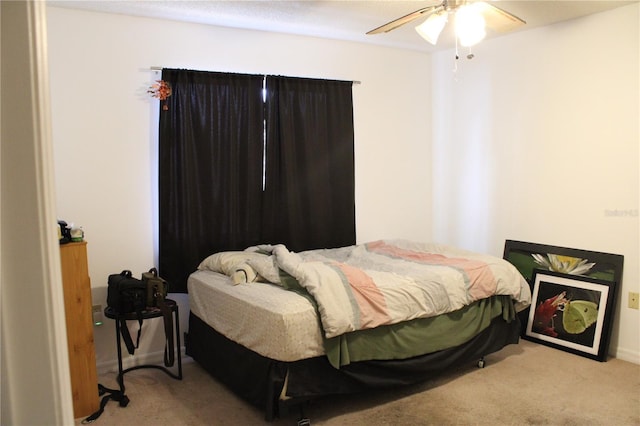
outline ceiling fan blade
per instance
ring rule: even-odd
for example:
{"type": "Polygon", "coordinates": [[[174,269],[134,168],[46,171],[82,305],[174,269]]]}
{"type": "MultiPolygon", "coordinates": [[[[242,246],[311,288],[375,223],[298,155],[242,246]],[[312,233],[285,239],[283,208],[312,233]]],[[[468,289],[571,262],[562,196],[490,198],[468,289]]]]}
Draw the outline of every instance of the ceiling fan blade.
{"type": "Polygon", "coordinates": [[[439,8],[444,7],[441,3],[440,5],[426,7],[415,11],[400,18],[394,20],[372,30],[366,33],[367,35],[374,34],[385,33],[393,30],[403,25],[422,17],[426,14],[434,12],[439,8]]]}
{"type": "Polygon", "coordinates": [[[506,32],[511,31],[521,26],[526,24],[526,22],[518,17],[510,13],[491,4],[483,2],[477,2],[476,5],[480,7],[482,14],[485,19],[487,26],[491,29],[498,32],[506,32]]]}

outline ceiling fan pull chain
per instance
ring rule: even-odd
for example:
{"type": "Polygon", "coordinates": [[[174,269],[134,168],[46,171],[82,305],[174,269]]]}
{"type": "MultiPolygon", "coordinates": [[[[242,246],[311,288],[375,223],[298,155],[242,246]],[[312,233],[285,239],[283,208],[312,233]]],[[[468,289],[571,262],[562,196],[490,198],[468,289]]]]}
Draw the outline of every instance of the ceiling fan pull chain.
{"type": "Polygon", "coordinates": [[[472,49],[470,45],[468,49],[467,59],[470,60],[474,58],[476,56],[472,53],[472,49]]]}
{"type": "Polygon", "coordinates": [[[457,80],[458,60],[459,60],[458,43],[457,37],[456,36],[455,43],[455,56],[453,72],[456,79],[457,80]]]}

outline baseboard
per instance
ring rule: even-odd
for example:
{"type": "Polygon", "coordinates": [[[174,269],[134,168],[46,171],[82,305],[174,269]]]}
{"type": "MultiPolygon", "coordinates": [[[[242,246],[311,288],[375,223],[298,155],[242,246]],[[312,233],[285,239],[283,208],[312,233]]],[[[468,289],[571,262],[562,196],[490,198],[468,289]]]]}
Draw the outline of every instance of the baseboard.
{"type": "Polygon", "coordinates": [[[617,348],[614,354],[612,354],[615,358],[636,364],[640,364],[640,353],[636,352],[623,348],[617,348]]]}
{"type": "MultiPolygon", "coordinates": [[[[127,353],[123,353],[123,370],[138,365],[163,365],[164,361],[164,351],[158,351],[156,352],[130,355],[127,353]]],[[[97,364],[97,374],[103,374],[118,371],[118,363],[116,358],[112,360],[103,362],[97,364]]],[[[194,361],[186,355],[184,345],[181,349],[182,364],[194,361]]]]}

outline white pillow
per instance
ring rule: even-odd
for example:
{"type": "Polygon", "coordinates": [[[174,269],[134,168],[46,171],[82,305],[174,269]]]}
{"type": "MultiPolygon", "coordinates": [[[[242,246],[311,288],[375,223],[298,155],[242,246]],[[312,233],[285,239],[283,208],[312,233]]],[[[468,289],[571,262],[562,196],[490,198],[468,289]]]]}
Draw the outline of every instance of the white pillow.
{"type": "Polygon", "coordinates": [[[235,273],[239,266],[248,262],[248,260],[256,258],[267,258],[267,256],[260,253],[244,251],[226,251],[216,253],[209,256],[200,263],[197,270],[209,270],[230,276],[235,273]]]}
{"type": "Polygon", "coordinates": [[[236,266],[235,270],[230,276],[234,284],[237,285],[243,283],[249,283],[261,280],[259,276],[256,272],[249,264],[243,262],[243,264],[236,266]]]}

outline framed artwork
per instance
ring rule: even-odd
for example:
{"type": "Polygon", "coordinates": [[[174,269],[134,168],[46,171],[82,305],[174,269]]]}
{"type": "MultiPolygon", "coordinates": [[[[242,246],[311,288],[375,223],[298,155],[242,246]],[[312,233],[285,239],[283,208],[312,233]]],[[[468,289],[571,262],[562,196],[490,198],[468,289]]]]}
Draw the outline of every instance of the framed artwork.
{"type": "Polygon", "coordinates": [[[614,313],[614,295],[615,283],[605,280],[535,269],[533,273],[532,307],[528,314],[524,338],[600,361],[606,361],[610,329],[614,313]]]}
{"type": "Polygon", "coordinates": [[[620,285],[622,280],[623,264],[624,257],[621,255],[577,249],[511,240],[505,240],[504,258],[515,266],[532,287],[533,270],[541,269],[599,279],[620,285]]]}
{"type": "MultiPolygon", "coordinates": [[[[600,324],[604,327],[601,342],[605,349],[604,355],[592,357],[602,361],[606,361],[606,349],[608,347],[612,324],[613,308],[616,302],[616,288],[622,283],[623,263],[624,259],[622,255],[534,243],[506,239],[503,258],[513,264],[528,282],[533,294],[534,290],[534,277],[538,272],[565,274],[577,280],[593,280],[607,286],[607,303],[612,304],[605,322],[600,324]]],[[[541,341],[542,340],[526,334],[526,329],[531,311],[531,307],[520,313],[519,317],[523,325],[522,332],[522,337],[531,340],[541,341]]],[[[571,349],[559,342],[554,342],[558,347],[571,349]]],[[[586,352],[579,350],[574,351],[587,356],[586,352]]],[[[534,299],[531,306],[537,306],[534,299]]]]}

